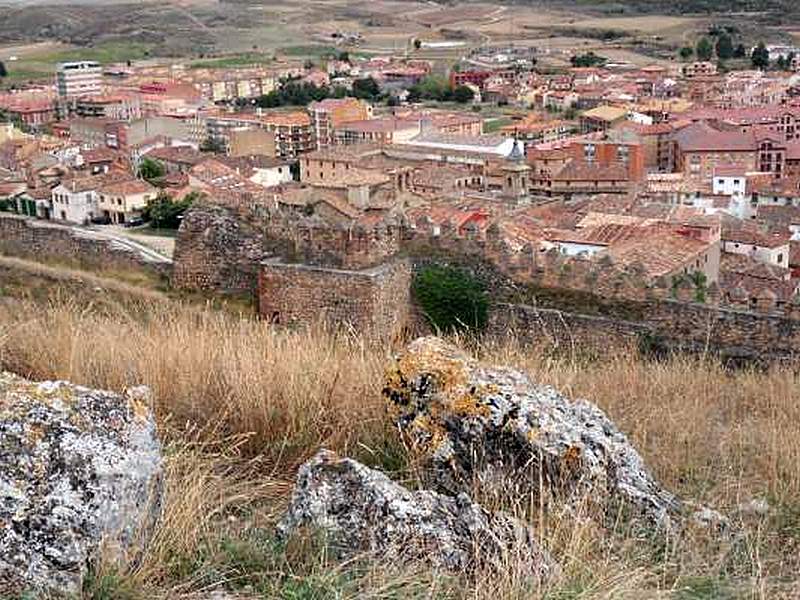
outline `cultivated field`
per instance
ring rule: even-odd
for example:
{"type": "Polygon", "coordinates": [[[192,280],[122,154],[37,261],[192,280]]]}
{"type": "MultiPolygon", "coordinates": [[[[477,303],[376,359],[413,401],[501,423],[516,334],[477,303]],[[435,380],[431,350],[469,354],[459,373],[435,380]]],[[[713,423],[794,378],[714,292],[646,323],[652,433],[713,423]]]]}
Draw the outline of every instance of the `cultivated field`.
{"type": "Polygon", "coordinates": [[[564,65],[559,49],[603,50],[605,46],[597,38],[609,30],[624,37],[617,42],[629,49],[631,61],[643,65],[654,60],[637,52],[632,43],[636,41],[663,46],[667,54],[708,25],[708,18],[664,16],[598,17],[588,8],[559,8],[556,4],[500,5],[489,3],[468,3],[438,6],[418,1],[289,0],[284,2],[215,2],[211,0],[189,0],[166,2],[77,2],[0,4],[0,60],[16,56],[18,60],[7,63],[11,74],[5,83],[17,83],[38,77],[47,78],[58,61],[85,58],[109,62],[188,59],[196,61],[205,56],[233,58],[240,53],[254,53],[266,59],[275,54],[314,58],[336,44],[335,34],[361,34],[362,44],[341,49],[368,55],[410,52],[415,57],[455,61],[472,47],[488,44],[517,44],[537,47],[543,52],[545,64],[564,65]],[[411,41],[416,38],[426,41],[464,41],[465,47],[414,50],[411,41]]]}

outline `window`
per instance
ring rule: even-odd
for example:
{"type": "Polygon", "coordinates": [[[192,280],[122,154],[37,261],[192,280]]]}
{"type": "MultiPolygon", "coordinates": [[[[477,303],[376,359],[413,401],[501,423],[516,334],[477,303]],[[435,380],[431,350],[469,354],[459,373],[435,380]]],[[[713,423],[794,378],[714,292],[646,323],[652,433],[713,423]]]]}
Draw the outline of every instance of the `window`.
{"type": "Polygon", "coordinates": [[[777,261],[779,264],[783,263],[783,254],[781,253],[779,253],[777,257],[777,261]]]}

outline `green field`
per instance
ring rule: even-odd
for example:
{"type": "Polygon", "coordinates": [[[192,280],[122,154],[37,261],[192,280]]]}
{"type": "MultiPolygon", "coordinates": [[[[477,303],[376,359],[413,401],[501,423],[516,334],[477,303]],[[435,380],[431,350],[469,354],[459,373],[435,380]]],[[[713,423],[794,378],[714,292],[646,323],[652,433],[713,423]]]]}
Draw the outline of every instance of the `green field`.
{"type": "Polygon", "coordinates": [[[81,60],[93,60],[105,64],[139,60],[149,57],[152,47],[146,44],[131,42],[109,42],[94,47],[78,48],[71,48],[63,50],[51,51],[28,55],[16,61],[5,63],[9,75],[1,81],[0,85],[6,86],[20,83],[31,80],[40,80],[47,79],[53,74],[58,63],[81,60]]]}
{"type": "Polygon", "coordinates": [[[263,53],[252,52],[228,56],[202,59],[190,63],[189,67],[193,69],[204,68],[229,68],[244,67],[256,64],[270,63],[273,59],[271,55],[263,53]]]}
{"type": "Polygon", "coordinates": [[[320,57],[330,55],[337,55],[341,51],[336,47],[324,45],[298,45],[298,46],[279,47],[278,52],[286,56],[295,57],[320,57]]]}
{"type": "Polygon", "coordinates": [[[507,117],[501,117],[497,118],[486,119],[484,122],[484,133],[491,133],[499,131],[503,127],[512,123],[512,119],[507,117]]]}

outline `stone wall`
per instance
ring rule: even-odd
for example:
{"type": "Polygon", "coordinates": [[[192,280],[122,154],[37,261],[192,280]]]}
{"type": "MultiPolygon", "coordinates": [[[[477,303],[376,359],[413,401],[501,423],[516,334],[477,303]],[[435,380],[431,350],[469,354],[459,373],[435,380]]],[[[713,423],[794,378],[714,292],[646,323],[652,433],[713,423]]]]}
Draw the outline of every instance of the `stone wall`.
{"type": "Polygon", "coordinates": [[[263,234],[265,224],[230,207],[208,204],[189,211],[186,215],[179,231],[175,246],[172,285],[178,289],[190,291],[212,291],[233,294],[254,294],[257,286],[259,264],[273,252],[263,234]]]}
{"type": "Polygon", "coordinates": [[[135,271],[145,271],[160,278],[170,276],[172,265],[168,260],[154,261],[131,248],[96,234],[89,230],[82,230],[58,224],[30,219],[22,216],[0,213],[0,254],[44,262],[54,262],[68,267],[94,270],[135,271]]]}
{"type": "Polygon", "coordinates": [[[390,226],[368,230],[361,228],[331,227],[312,215],[282,210],[256,203],[233,205],[208,202],[196,205],[185,216],[176,241],[173,285],[182,290],[215,291],[228,294],[252,293],[256,291],[260,263],[270,257],[280,257],[287,261],[336,268],[359,270],[378,265],[397,254],[400,237],[400,229],[390,226]]]}
{"type": "Polygon", "coordinates": [[[673,351],[716,355],[727,362],[767,364],[779,362],[795,363],[800,356],[800,321],[780,315],[767,315],[751,312],[669,300],[654,300],[642,304],[640,312],[643,317],[635,321],[603,316],[581,314],[517,304],[497,304],[492,307],[489,324],[489,334],[497,336],[511,334],[524,343],[549,345],[569,350],[599,352],[611,347],[638,347],[644,350],[659,352],[673,351]]]}
{"type": "Polygon", "coordinates": [[[398,335],[408,323],[410,302],[411,266],[406,260],[394,260],[379,266],[361,270],[348,270],[285,262],[275,259],[262,263],[259,281],[259,312],[264,319],[281,324],[307,324],[322,320],[338,326],[345,326],[380,339],[389,340],[398,335]]]}

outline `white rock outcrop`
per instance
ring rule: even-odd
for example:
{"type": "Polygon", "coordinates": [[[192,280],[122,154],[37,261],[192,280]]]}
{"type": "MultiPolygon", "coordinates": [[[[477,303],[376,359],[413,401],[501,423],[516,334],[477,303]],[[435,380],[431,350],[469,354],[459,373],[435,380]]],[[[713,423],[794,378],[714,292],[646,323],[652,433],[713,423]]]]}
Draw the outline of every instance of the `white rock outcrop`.
{"type": "Polygon", "coordinates": [[[453,572],[474,572],[481,569],[502,569],[512,565],[526,576],[545,578],[552,576],[557,568],[547,554],[538,547],[534,531],[520,521],[502,513],[490,513],[471,501],[466,494],[451,497],[427,490],[411,491],[390,479],[384,474],[351,459],[341,458],[328,450],[323,450],[300,468],[289,508],[277,529],[284,539],[303,527],[324,532],[331,546],[346,555],[366,554],[388,560],[422,561],[453,572]]]}
{"type": "Polygon", "coordinates": [[[64,382],[33,382],[0,371],[0,596],[28,591],[78,594],[89,565],[102,545],[108,552],[134,552],[146,539],[160,508],[162,459],[147,388],[136,388],[123,395],[81,387],[64,382]]]}
{"type": "Polygon", "coordinates": [[[389,369],[384,392],[396,412],[396,423],[413,455],[423,464],[427,485],[451,494],[467,491],[494,489],[526,499],[532,495],[548,501],[572,502],[587,499],[614,517],[622,509],[660,528],[672,529],[690,517],[692,522],[723,528],[726,524],[725,518],[715,511],[685,503],[663,487],[652,476],[638,452],[620,430],[595,404],[582,400],[571,401],[551,387],[536,384],[516,369],[484,365],[439,338],[429,337],[414,340],[389,369]]]}

